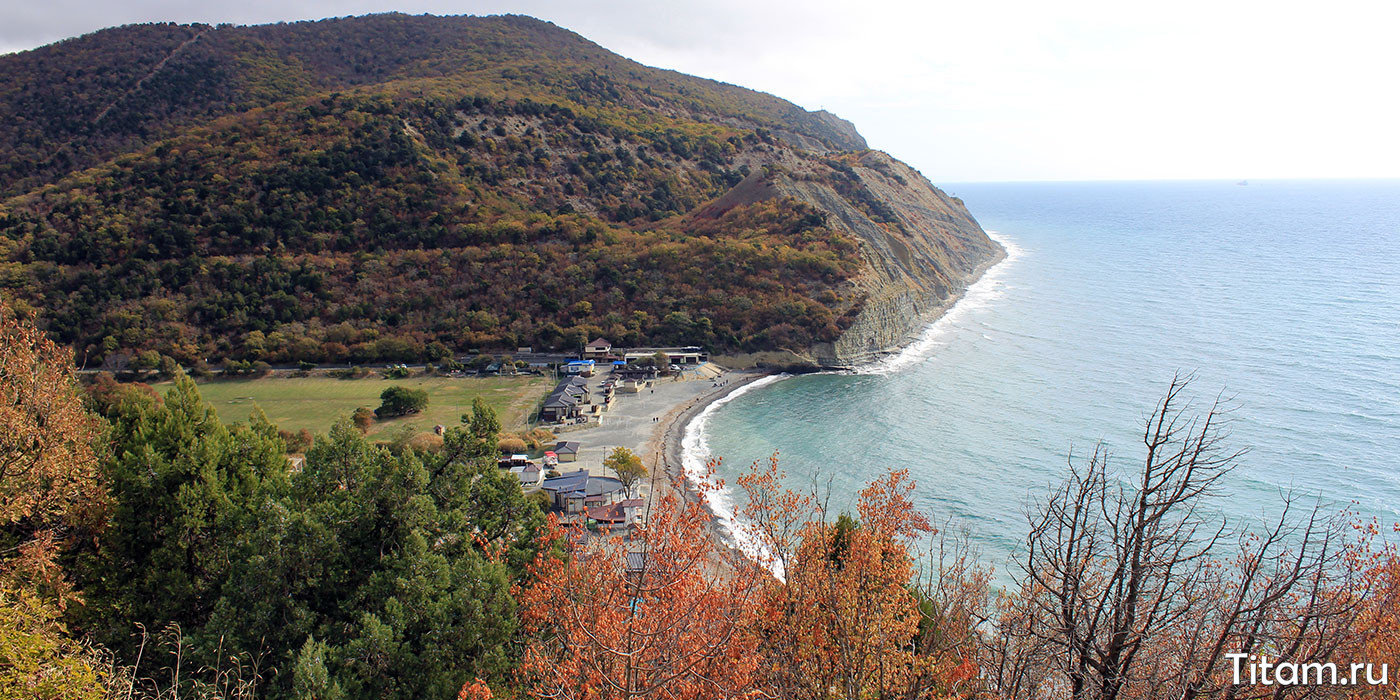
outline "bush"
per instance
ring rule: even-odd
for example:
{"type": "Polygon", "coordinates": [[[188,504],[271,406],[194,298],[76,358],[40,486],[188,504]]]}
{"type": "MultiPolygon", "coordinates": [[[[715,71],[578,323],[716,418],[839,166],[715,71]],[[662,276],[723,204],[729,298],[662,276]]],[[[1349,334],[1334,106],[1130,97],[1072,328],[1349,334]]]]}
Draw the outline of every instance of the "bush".
{"type": "Polygon", "coordinates": [[[444,443],[443,437],[430,432],[423,432],[416,434],[407,441],[407,447],[415,451],[435,453],[440,452],[444,443]]]}
{"type": "Polygon", "coordinates": [[[286,445],[286,452],[289,454],[303,453],[310,448],[313,442],[313,437],[309,430],[303,429],[298,432],[293,432],[286,430],[279,430],[279,435],[283,440],[286,445]]]}
{"type": "Polygon", "coordinates": [[[528,448],[526,442],[518,436],[503,436],[498,442],[498,449],[505,454],[516,454],[525,452],[528,448]]]}
{"type": "Polygon", "coordinates": [[[373,422],[374,418],[374,412],[367,407],[361,407],[357,408],[352,415],[352,420],[357,429],[363,434],[367,433],[373,422]]]}
{"type": "Polygon", "coordinates": [[[316,368],[316,363],[304,360],[298,362],[298,369],[304,372],[307,372],[316,368]]]}
{"type": "Polygon", "coordinates": [[[392,365],[386,368],[383,373],[384,378],[389,379],[398,379],[410,376],[410,369],[405,365],[400,364],[396,365],[392,365]]]}
{"type": "Polygon", "coordinates": [[[421,412],[428,404],[428,396],[426,391],[410,389],[404,387],[394,386],[385,389],[381,394],[381,406],[375,410],[375,415],[380,418],[401,416],[421,412]]]}
{"type": "Polygon", "coordinates": [[[540,449],[545,446],[554,444],[557,440],[555,435],[548,430],[541,428],[536,428],[527,433],[523,436],[530,449],[540,449]]]}

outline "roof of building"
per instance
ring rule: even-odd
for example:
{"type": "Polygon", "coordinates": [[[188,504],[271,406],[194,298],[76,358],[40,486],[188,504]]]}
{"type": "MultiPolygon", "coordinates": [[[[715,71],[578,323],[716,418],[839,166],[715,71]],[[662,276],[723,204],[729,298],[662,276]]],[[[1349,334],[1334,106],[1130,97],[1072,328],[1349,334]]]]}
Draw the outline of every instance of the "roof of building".
{"type": "Polygon", "coordinates": [[[584,468],[576,471],[563,474],[557,477],[545,479],[542,485],[544,490],[565,493],[571,493],[577,491],[585,491],[589,477],[588,471],[584,468]]]}
{"type": "Polygon", "coordinates": [[[587,345],[587,349],[601,349],[605,350],[611,348],[611,343],[605,339],[600,337],[594,340],[587,345]]]}
{"type": "Polygon", "coordinates": [[[627,518],[627,510],[623,503],[615,503],[610,505],[596,506],[592,506],[587,509],[588,517],[596,521],[603,522],[619,523],[626,522],[627,518]]]}
{"type": "Polygon", "coordinates": [[[572,498],[582,497],[586,499],[619,492],[624,488],[620,481],[611,477],[591,476],[585,468],[546,480],[542,484],[543,489],[572,498]]]}
{"type": "Polygon", "coordinates": [[[577,442],[571,441],[559,441],[556,445],[553,451],[557,454],[562,453],[577,453],[581,445],[577,442]]]}
{"type": "Polygon", "coordinates": [[[566,408],[578,404],[579,400],[577,395],[565,392],[556,392],[549,395],[545,400],[543,404],[544,408],[566,408]]]}

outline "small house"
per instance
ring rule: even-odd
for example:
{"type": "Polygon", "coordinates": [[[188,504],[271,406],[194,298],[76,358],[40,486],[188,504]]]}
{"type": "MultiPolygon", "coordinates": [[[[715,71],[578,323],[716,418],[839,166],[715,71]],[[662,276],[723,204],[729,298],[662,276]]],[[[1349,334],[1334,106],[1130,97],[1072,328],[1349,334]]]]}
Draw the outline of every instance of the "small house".
{"type": "Polygon", "coordinates": [[[559,462],[573,462],[577,460],[578,451],[581,445],[577,442],[569,441],[559,441],[553,450],[559,462]]]}
{"type": "Polygon", "coordinates": [[[568,362],[563,369],[566,375],[585,377],[590,377],[594,374],[596,363],[594,360],[574,360],[568,362]]]}
{"type": "Polygon", "coordinates": [[[660,373],[656,367],[631,365],[618,368],[613,371],[613,377],[620,380],[654,380],[658,378],[660,373]]]}
{"type": "Polygon", "coordinates": [[[600,337],[587,344],[584,349],[583,354],[584,359],[602,360],[606,359],[611,353],[612,347],[610,342],[600,337]]]}

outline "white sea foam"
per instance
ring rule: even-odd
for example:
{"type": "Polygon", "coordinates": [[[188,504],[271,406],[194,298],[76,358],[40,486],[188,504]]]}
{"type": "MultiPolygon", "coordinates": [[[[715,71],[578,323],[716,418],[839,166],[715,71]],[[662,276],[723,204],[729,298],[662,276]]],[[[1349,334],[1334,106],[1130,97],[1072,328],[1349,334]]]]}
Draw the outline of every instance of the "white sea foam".
{"type": "Polygon", "coordinates": [[[978,280],[968,287],[961,298],[941,316],[925,328],[914,342],[895,354],[855,369],[855,373],[879,375],[889,374],[926,360],[947,343],[948,338],[972,312],[988,305],[1004,294],[1005,285],[1002,280],[1007,270],[1024,252],[1013,240],[995,231],[986,231],[988,237],[1002,246],[1006,252],[1005,258],[984,272],[978,280]]]}
{"type": "MultiPolygon", "coordinates": [[[[715,478],[708,471],[706,466],[711,456],[708,447],[706,427],[712,415],[721,406],[753,389],[774,383],[792,375],[779,374],[765,377],[738,388],[708,405],[684,427],[681,443],[682,453],[682,464],[688,480],[697,487],[705,478],[715,478]]],[[[733,495],[730,486],[708,490],[706,496],[708,505],[711,511],[737,547],[751,557],[758,559],[763,552],[761,544],[738,522],[733,495]]],[[[774,569],[774,574],[781,578],[782,572],[774,569]]]]}
{"type": "MultiPolygon", "coordinates": [[[[984,273],[945,314],[925,328],[915,342],[889,358],[855,369],[859,374],[888,374],[913,365],[928,358],[946,342],[945,338],[971,310],[983,307],[1002,295],[1004,288],[1001,278],[1008,266],[1022,255],[1023,250],[1008,238],[993,231],[987,231],[988,236],[1006,249],[1006,257],[984,273]]],[[[710,404],[685,426],[682,435],[682,464],[689,481],[696,486],[708,476],[706,465],[711,457],[706,429],[711,417],[721,406],[751,390],[777,382],[792,375],[781,374],[762,378],[736,390],[710,404]]],[[[732,490],[727,486],[708,490],[707,499],[710,510],[738,548],[757,560],[773,559],[763,556],[763,547],[738,519],[732,490]]],[[[774,562],[772,569],[775,576],[782,578],[783,573],[774,562]]]]}

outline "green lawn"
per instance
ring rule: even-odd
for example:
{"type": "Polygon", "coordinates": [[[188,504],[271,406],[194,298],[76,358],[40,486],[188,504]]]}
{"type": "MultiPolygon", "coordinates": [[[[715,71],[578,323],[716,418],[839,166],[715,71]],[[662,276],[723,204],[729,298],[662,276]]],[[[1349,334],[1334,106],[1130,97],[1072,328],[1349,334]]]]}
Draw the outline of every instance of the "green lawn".
{"type": "MultiPolygon", "coordinates": [[[[216,380],[198,384],[201,396],[214,407],[225,422],[245,421],[255,406],[261,407],[271,421],[284,430],[296,431],[305,428],[314,433],[326,433],[337,418],[349,416],[358,406],[378,407],[380,393],[387,387],[396,385],[426,390],[429,396],[428,409],[418,414],[376,422],[370,431],[371,435],[410,426],[416,431],[430,431],[435,424],[458,425],[462,413],[469,413],[474,398],[481,397],[497,412],[504,430],[519,430],[552,384],[547,377],[521,377],[461,378],[429,377],[389,380],[380,378],[344,379],[321,377],[216,380]]],[[[162,393],[170,385],[164,382],[155,386],[162,393]]]]}

